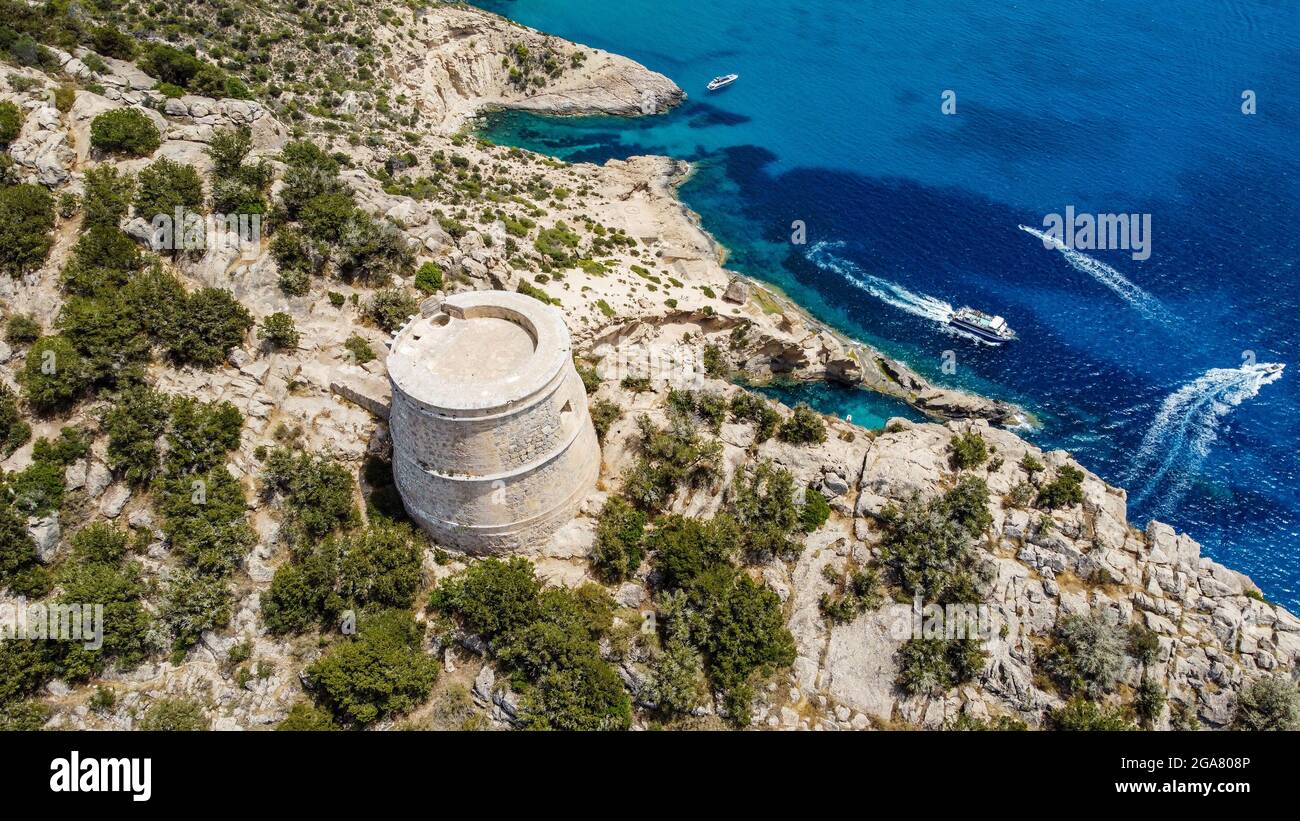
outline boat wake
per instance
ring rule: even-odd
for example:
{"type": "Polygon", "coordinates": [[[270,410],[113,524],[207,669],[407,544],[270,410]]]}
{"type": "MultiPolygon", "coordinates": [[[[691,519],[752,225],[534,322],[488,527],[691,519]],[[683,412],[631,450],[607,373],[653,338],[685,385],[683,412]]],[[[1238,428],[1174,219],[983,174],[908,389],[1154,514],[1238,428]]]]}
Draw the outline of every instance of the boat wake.
{"type": "Polygon", "coordinates": [[[1280,379],[1285,365],[1260,363],[1234,369],[1214,368],[1166,397],[1133,460],[1130,477],[1131,486],[1141,486],[1133,495],[1134,502],[1142,503],[1160,490],[1161,501],[1153,511],[1156,516],[1167,515],[1179,502],[1207,456],[1226,416],[1245,401],[1256,396],[1262,387],[1280,379]]]}
{"type": "Polygon", "coordinates": [[[1171,324],[1175,318],[1156,298],[1112,267],[1076,250],[1067,247],[1059,240],[1039,230],[1022,224],[1019,228],[1058,250],[1073,268],[1090,276],[1113,292],[1145,318],[1165,324],[1171,324]]]}
{"type": "Polygon", "coordinates": [[[942,324],[946,326],[955,309],[948,303],[935,297],[917,293],[889,280],[865,272],[853,262],[833,252],[844,247],[844,242],[819,242],[809,249],[807,257],[813,264],[825,271],[836,274],[860,290],[893,307],[918,317],[942,324]]]}

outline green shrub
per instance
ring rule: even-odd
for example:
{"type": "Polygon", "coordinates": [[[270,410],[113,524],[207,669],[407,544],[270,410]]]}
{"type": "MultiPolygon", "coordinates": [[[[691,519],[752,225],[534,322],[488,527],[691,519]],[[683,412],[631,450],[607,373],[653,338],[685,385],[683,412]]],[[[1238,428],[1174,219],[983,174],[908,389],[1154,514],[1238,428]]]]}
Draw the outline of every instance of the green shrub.
{"type": "Polygon", "coordinates": [[[9,144],[16,140],[21,130],[24,118],[22,111],[13,101],[0,101],[0,150],[7,148],[9,144]]]}
{"type": "Polygon", "coordinates": [[[794,639],[786,627],[780,600],[775,592],[766,586],[755,582],[745,573],[729,565],[717,565],[698,576],[686,592],[689,606],[699,614],[703,630],[697,644],[707,657],[707,670],[711,684],[723,692],[724,704],[731,719],[739,726],[749,724],[753,679],[757,676],[791,666],[795,657],[794,639]]]}
{"type": "Polygon", "coordinates": [[[989,510],[990,496],[987,484],[984,479],[972,476],[963,476],[952,489],[945,493],[940,502],[940,506],[947,517],[961,526],[969,533],[977,537],[983,534],[992,526],[993,518],[989,510]]]}
{"type": "Polygon", "coordinates": [[[595,655],[581,655],[567,665],[553,668],[540,677],[535,686],[526,693],[523,702],[523,720],[528,728],[577,731],[628,730],[631,724],[631,701],[619,677],[612,667],[595,655]]]}
{"type": "Polygon", "coordinates": [[[143,330],[155,341],[165,342],[176,338],[179,334],[176,326],[186,318],[177,314],[177,307],[185,304],[187,297],[184,287],[176,276],[156,264],[133,276],[122,290],[122,301],[143,330]]]}
{"type": "Polygon", "coordinates": [[[330,731],[339,729],[332,716],[328,711],[317,707],[308,702],[302,701],[295,703],[286,717],[276,727],[276,731],[330,731]]]}
{"type": "MultiPolygon", "coordinates": [[[[126,215],[134,197],[135,179],[130,174],[120,173],[114,164],[103,164],[85,171],[83,206],[85,213],[84,229],[102,227],[117,229],[121,221],[126,215]]],[[[97,256],[93,259],[82,260],[87,264],[99,264],[111,261],[97,256]]]]}
{"type": "Polygon", "coordinates": [[[951,437],[949,447],[953,464],[960,470],[972,468],[984,463],[988,458],[988,447],[983,437],[977,431],[969,430],[951,437]]]}
{"type": "Polygon", "coordinates": [[[1040,490],[1037,501],[1037,506],[1050,510],[1072,507],[1083,502],[1082,482],[1085,476],[1082,471],[1066,464],[1058,470],[1055,477],[1040,490]]]}
{"type": "Polygon", "coordinates": [[[829,518],[831,510],[828,500],[823,494],[812,488],[805,488],[804,504],[800,512],[800,526],[803,532],[812,533],[821,527],[829,518]]]}
{"type": "Polygon", "coordinates": [[[56,462],[36,461],[23,470],[8,477],[6,490],[14,507],[29,516],[44,516],[61,508],[65,490],[63,478],[64,467],[56,462]]]}
{"type": "Polygon", "coordinates": [[[300,338],[293,318],[290,314],[282,312],[276,312],[265,317],[258,334],[260,338],[264,340],[273,348],[294,348],[298,345],[300,338]]]}
{"type": "Polygon", "coordinates": [[[263,619],[270,631],[278,634],[302,632],[314,625],[329,626],[346,610],[356,610],[369,606],[407,608],[412,604],[420,584],[422,553],[419,541],[409,527],[377,519],[366,529],[333,536],[305,547],[291,564],[281,565],[262,601],[263,619]]]}
{"type": "Polygon", "coordinates": [[[110,25],[100,25],[92,29],[89,42],[94,51],[102,55],[123,60],[132,60],[137,51],[135,39],[129,35],[110,25]]]}
{"type": "Polygon", "coordinates": [[[170,353],[178,363],[195,365],[204,368],[212,368],[224,361],[232,349],[243,342],[245,336],[254,323],[252,315],[233,296],[228,290],[216,288],[203,288],[189,295],[179,309],[179,318],[173,329],[173,337],[165,341],[170,353]]]}
{"type": "Polygon", "coordinates": [[[580,360],[575,356],[573,362],[576,370],[579,375],[584,387],[584,391],[588,395],[594,394],[599,388],[602,381],[595,366],[589,365],[580,360]]]}
{"type": "Polygon", "coordinates": [[[150,620],[140,601],[146,588],[140,578],[139,566],[126,558],[128,542],[126,533],[104,522],[84,527],[71,537],[71,557],[59,570],[60,603],[72,604],[92,602],[103,605],[103,646],[95,650],[77,642],[59,643],[60,666],[66,679],[78,682],[99,674],[112,662],[121,670],[130,670],[144,660],[148,653],[147,638],[150,620]]]}
{"type": "Polygon", "coordinates": [[[755,426],[755,443],[767,441],[775,434],[781,421],[781,415],[762,397],[747,391],[743,391],[733,396],[730,405],[731,418],[735,421],[750,422],[755,426]]]}
{"type": "Polygon", "coordinates": [[[824,418],[805,403],[800,403],[795,407],[791,416],[781,424],[777,434],[779,439],[785,442],[795,444],[801,444],[824,443],[827,437],[826,426],[824,418]]]}
{"type": "Polygon", "coordinates": [[[36,701],[23,701],[9,704],[0,703],[0,732],[32,732],[42,730],[52,714],[52,709],[48,706],[36,701]]]}
{"type": "Polygon", "coordinates": [[[1140,624],[1133,624],[1129,626],[1126,647],[1127,653],[1144,666],[1152,664],[1157,660],[1160,649],[1160,643],[1157,634],[1152,630],[1140,624]]]}
{"type": "Polygon", "coordinates": [[[204,474],[171,476],[159,483],[157,508],[163,516],[163,530],[170,540],[173,552],[198,571],[218,575],[228,574],[240,564],[256,539],[246,519],[246,502],[241,484],[222,465],[204,474]]]}
{"type": "Polygon", "coordinates": [[[653,704],[658,714],[670,718],[688,714],[708,697],[708,686],[703,667],[703,655],[690,643],[690,630],[686,618],[674,618],[665,625],[665,639],[659,652],[653,656],[650,665],[650,679],[641,697],[653,704]]]}
{"type": "MultiPolygon", "coordinates": [[[[286,226],[277,230],[271,242],[270,250],[281,272],[301,272],[307,274],[315,274],[321,271],[325,263],[325,256],[319,252],[311,239],[295,226],[286,226]]],[[[297,289],[285,289],[289,294],[300,295],[306,293],[307,276],[300,279],[304,287],[297,289]]]]}
{"type": "Polygon", "coordinates": [[[118,108],[99,114],[91,123],[91,144],[95,149],[111,154],[139,157],[152,154],[162,144],[159,130],[145,114],[134,108],[118,108]]]}
{"type": "Polygon", "coordinates": [[[517,292],[531,297],[545,304],[558,306],[561,305],[560,301],[552,297],[543,290],[522,279],[517,286],[517,292]]]}
{"type": "Polygon", "coordinates": [[[22,417],[18,407],[17,397],[7,385],[0,383],[0,462],[7,458],[30,439],[31,427],[22,417]]]}
{"type": "Polygon", "coordinates": [[[591,561],[594,568],[601,577],[612,582],[622,581],[633,575],[644,557],[643,541],[646,516],[620,496],[615,496],[608,499],[602,510],[597,524],[595,541],[591,555],[591,561]]]}
{"type": "Polygon", "coordinates": [[[713,344],[708,344],[703,350],[702,360],[706,373],[717,378],[725,378],[730,369],[721,348],[713,344]]]}
{"type": "Polygon", "coordinates": [[[373,350],[367,341],[363,338],[354,334],[344,343],[344,347],[352,354],[358,365],[363,365],[370,361],[374,360],[376,356],[373,350]]]}
{"type": "Polygon", "coordinates": [[[846,579],[841,580],[838,573],[829,573],[828,578],[837,588],[832,592],[823,594],[819,601],[819,608],[825,617],[835,623],[848,623],[864,612],[878,608],[883,601],[882,587],[878,571],[873,568],[852,570],[846,579]]]}
{"type": "Polygon", "coordinates": [[[193,55],[162,43],[150,43],[138,62],[141,69],[160,81],[187,89],[203,66],[203,62],[193,55]]]}
{"type": "Polygon", "coordinates": [[[737,522],[725,512],[706,521],[673,514],[662,518],[649,536],[648,546],[652,552],[651,565],[659,575],[661,585],[667,589],[688,588],[707,570],[720,565],[727,565],[740,554],[742,537],[737,522]]]}
{"type": "Polygon", "coordinates": [[[1285,675],[1276,674],[1256,679],[1238,693],[1232,724],[1234,729],[1256,731],[1283,731],[1300,729],[1300,694],[1295,683],[1285,675]]]}
{"type": "Polygon", "coordinates": [[[507,560],[487,559],[474,563],[461,574],[440,584],[432,594],[431,606],[435,609],[457,616],[466,630],[489,641],[530,623],[538,617],[537,598],[541,588],[531,564],[520,556],[507,560]]]}
{"type": "Polygon", "coordinates": [[[343,639],[330,648],[328,653],[305,670],[305,681],[318,702],[344,724],[365,725],[389,716],[408,712],[427,698],[437,677],[440,664],[422,651],[422,632],[410,613],[398,610],[385,610],[362,615],[357,635],[343,639]]]}
{"type": "Polygon", "coordinates": [[[204,203],[204,195],[202,181],[198,173],[192,166],[176,162],[166,158],[160,158],[144,168],[138,173],[134,207],[136,216],[151,222],[156,216],[163,215],[173,219],[176,209],[182,209],[184,213],[201,211],[204,203]]]}
{"type": "MultiPolygon", "coordinates": [[[[30,579],[31,575],[40,569],[36,546],[26,527],[26,516],[22,515],[0,498],[0,588],[17,588],[15,583],[30,579]]],[[[13,644],[18,642],[7,642],[13,644]]]]}
{"type": "Polygon", "coordinates": [[[636,445],[640,455],[636,464],[624,476],[624,495],[643,510],[659,510],[665,508],[680,486],[701,487],[716,481],[721,471],[722,445],[716,440],[703,440],[693,426],[683,420],[673,420],[670,429],[659,429],[644,415],[638,418],[640,435],[636,445]]]}
{"type": "Polygon", "coordinates": [[[234,405],[227,401],[206,403],[189,396],[179,396],[171,399],[168,441],[167,471],[173,476],[185,474],[205,474],[224,464],[228,454],[239,447],[243,415],[234,405]]]}
{"type": "Polygon", "coordinates": [[[1091,699],[1098,699],[1114,690],[1122,670],[1123,658],[1123,641],[1117,629],[1098,614],[1087,616],[1075,615],[1066,617],[1057,625],[1052,644],[1040,659],[1041,666],[1057,685],[1061,692],[1068,696],[1081,695],[1091,699]]]}
{"type": "Polygon", "coordinates": [[[27,641],[2,641],[0,645],[0,705],[10,705],[17,701],[35,696],[59,671],[57,661],[41,642],[27,641]]]}
{"type": "Polygon", "coordinates": [[[151,354],[149,338],[123,298],[122,292],[108,287],[99,288],[100,295],[95,297],[72,295],[65,301],[56,323],[58,329],[83,358],[86,377],[96,387],[140,380],[151,354]]]}
{"type": "Polygon", "coordinates": [[[42,327],[32,314],[14,314],[8,320],[6,326],[6,340],[13,345],[25,345],[34,341],[41,336],[42,327]]]}
{"type": "Polygon", "coordinates": [[[973,679],[979,672],[986,657],[981,642],[976,639],[923,639],[913,638],[904,643],[898,652],[899,672],[897,685],[910,695],[936,695],[973,679]]]}
{"type": "Polygon", "coordinates": [[[376,292],[367,305],[365,311],[367,317],[379,327],[389,332],[393,332],[419,310],[419,303],[406,292],[400,289],[392,288],[376,292]]]}
{"type": "Polygon", "coordinates": [[[742,551],[751,561],[762,562],[773,556],[788,560],[798,557],[803,545],[791,537],[800,527],[800,510],[794,503],[794,482],[791,473],[767,460],[763,460],[753,464],[743,465],[734,475],[728,498],[730,508],[738,523],[743,536],[742,551]]]}
{"type": "Polygon", "coordinates": [[[609,429],[622,415],[622,409],[615,403],[609,400],[602,399],[594,401],[590,408],[590,415],[599,441],[603,441],[609,429]]]}
{"type": "Polygon", "coordinates": [[[350,472],[337,462],[329,458],[281,448],[272,452],[267,459],[262,481],[264,493],[282,495],[291,517],[290,525],[302,530],[308,539],[313,540],[321,538],[338,529],[349,527],[360,519],[354,500],[355,482],[350,472]]]}
{"type": "Polygon", "coordinates": [[[1020,719],[1003,715],[986,718],[977,718],[966,712],[962,712],[957,717],[946,722],[943,729],[949,731],[977,731],[1009,732],[1014,731],[1023,732],[1029,729],[1027,723],[1020,719]]]}
{"type": "Polygon", "coordinates": [[[712,392],[672,389],[669,394],[668,401],[671,412],[688,418],[693,416],[703,421],[712,433],[717,434],[727,416],[728,404],[725,396],[719,392],[712,392]]]}
{"type": "Polygon", "coordinates": [[[491,559],[480,561],[439,585],[431,598],[430,607],[456,618],[464,630],[484,637],[501,665],[511,672],[513,685],[522,689],[522,723],[530,728],[580,730],[628,729],[631,719],[631,702],[615,670],[601,658],[598,640],[612,627],[614,604],[606,590],[591,583],[575,590],[560,588],[542,589],[530,563],[518,556],[507,562],[491,559]]]}
{"type": "Polygon", "coordinates": [[[210,723],[201,705],[193,700],[181,698],[162,698],[151,703],[138,725],[139,729],[149,732],[164,731],[176,731],[187,732],[204,731],[209,729],[210,723]]]}
{"type": "Polygon", "coordinates": [[[881,544],[884,561],[894,572],[904,592],[922,595],[926,600],[941,604],[979,602],[984,572],[971,543],[980,533],[973,528],[982,525],[983,519],[974,515],[979,508],[978,487],[964,488],[960,485],[942,497],[924,501],[915,496],[901,507],[891,504],[880,515],[884,536],[881,544]]]}
{"type": "Polygon", "coordinates": [[[1155,725],[1163,711],[1166,701],[1166,696],[1164,690],[1155,679],[1149,676],[1144,676],[1137,689],[1134,700],[1134,710],[1142,727],[1150,729],[1155,725]]]}
{"type": "Polygon", "coordinates": [[[1073,698],[1062,707],[1049,712],[1047,722],[1048,728],[1060,731],[1132,731],[1138,729],[1122,707],[1106,708],[1093,701],[1077,698],[1073,698]]]}
{"type": "Polygon", "coordinates": [[[25,184],[0,187],[0,271],[16,277],[37,269],[45,262],[53,245],[52,232],[54,225],[54,199],[42,186],[25,184]]]}
{"type": "Polygon", "coordinates": [[[196,644],[204,631],[222,629],[228,625],[233,605],[233,596],[224,578],[199,574],[188,568],[181,568],[173,573],[167,582],[159,616],[168,627],[172,637],[174,650],[184,651],[196,644]]]}
{"type": "Polygon", "coordinates": [[[70,342],[63,336],[47,336],[35,341],[28,353],[22,374],[22,385],[25,397],[35,410],[42,413],[48,413],[68,408],[79,397],[85,387],[87,372],[85,362],[70,342]]]}
{"type": "Polygon", "coordinates": [[[417,271],[414,282],[415,287],[423,293],[432,294],[443,289],[444,283],[444,273],[440,266],[430,261],[425,261],[417,271]]]}

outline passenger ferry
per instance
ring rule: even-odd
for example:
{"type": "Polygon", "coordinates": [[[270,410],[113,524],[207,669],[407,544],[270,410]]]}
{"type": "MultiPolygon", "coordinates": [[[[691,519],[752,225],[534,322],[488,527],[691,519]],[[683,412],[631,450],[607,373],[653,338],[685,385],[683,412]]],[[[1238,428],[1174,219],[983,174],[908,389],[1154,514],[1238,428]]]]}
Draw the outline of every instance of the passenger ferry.
{"type": "Polygon", "coordinates": [[[969,307],[963,307],[953,313],[949,320],[949,325],[976,336],[985,341],[995,344],[1001,344],[1016,338],[1015,332],[1008,327],[1006,321],[1000,316],[995,316],[987,314],[969,307]]]}

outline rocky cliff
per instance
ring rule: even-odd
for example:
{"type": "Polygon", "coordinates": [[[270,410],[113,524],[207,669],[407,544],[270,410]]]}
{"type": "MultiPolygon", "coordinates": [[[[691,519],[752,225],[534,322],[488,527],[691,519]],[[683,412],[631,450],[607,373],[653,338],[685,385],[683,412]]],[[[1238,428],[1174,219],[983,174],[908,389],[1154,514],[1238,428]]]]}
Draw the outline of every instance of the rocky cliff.
{"type": "Polygon", "coordinates": [[[470,8],[447,8],[425,17],[427,24],[413,41],[402,41],[388,66],[401,88],[407,89],[422,111],[443,131],[451,132],[463,126],[466,119],[488,107],[514,108],[561,115],[608,114],[630,116],[663,112],[679,103],[686,95],[667,78],[621,56],[572,43],[470,8]]]}

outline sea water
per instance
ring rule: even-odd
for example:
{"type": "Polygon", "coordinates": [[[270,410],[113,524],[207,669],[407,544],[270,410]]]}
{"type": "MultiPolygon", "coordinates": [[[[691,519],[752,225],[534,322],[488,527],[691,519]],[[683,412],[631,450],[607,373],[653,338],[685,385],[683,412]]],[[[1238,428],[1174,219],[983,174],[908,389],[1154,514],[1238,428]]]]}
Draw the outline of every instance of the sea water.
{"type": "MultiPolygon", "coordinates": [[[[1107,481],[1130,490],[1130,518],[1139,528],[1153,516],[1193,535],[1210,557],[1250,574],[1273,601],[1300,606],[1300,417],[1295,413],[1300,385],[1300,94],[1300,3],[1275,0],[1173,0],[990,3],[984,0],[853,2],[846,0],[484,0],[480,5],[557,35],[629,56],[675,80],[691,97],[671,114],[642,119],[588,118],[561,120],[514,113],[496,114],[482,125],[486,137],[579,162],[654,153],[691,160],[697,170],[680,194],[730,253],[728,267],[774,284],[823,320],[908,362],[936,381],[1020,403],[1042,421],[1027,437],[1045,448],[1065,448],[1107,481]],[[1131,214],[1150,219],[1149,255],[1045,238],[1051,218],[1069,210],[1083,214],[1131,214]],[[945,327],[946,312],[964,304],[1004,316],[1020,338],[999,348],[979,343],[945,327]],[[737,84],[712,95],[703,88],[711,76],[740,73],[737,84]]],[[[895,413],[887,399],[805,385],[782,395],[867,424],[895,413]]]]}

